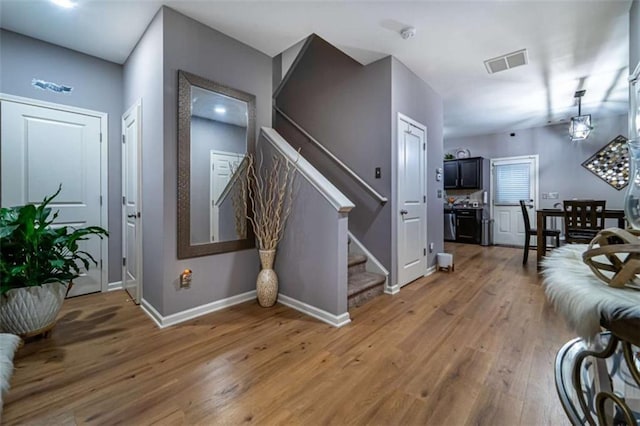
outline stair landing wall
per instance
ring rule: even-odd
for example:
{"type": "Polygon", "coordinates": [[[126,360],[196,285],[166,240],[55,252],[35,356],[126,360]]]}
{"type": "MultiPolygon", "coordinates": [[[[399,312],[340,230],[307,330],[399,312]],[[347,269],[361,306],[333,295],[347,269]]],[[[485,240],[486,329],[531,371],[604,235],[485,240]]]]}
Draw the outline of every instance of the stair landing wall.
{"type": "MultiPolygon", "coordinates": [[[[337,316],[347,313],[347,275],[348,213],[339,213],[315,187],[298,173],[295,182],[295,196],[291,213],[287,222],[283,240],[279,243],[275,263],[275,269],[279,279],[279,293],[337,316]]],[[[261,134],[258,146],[263,152],[266,158],[271,158],[276,152],[261,134]]]]}

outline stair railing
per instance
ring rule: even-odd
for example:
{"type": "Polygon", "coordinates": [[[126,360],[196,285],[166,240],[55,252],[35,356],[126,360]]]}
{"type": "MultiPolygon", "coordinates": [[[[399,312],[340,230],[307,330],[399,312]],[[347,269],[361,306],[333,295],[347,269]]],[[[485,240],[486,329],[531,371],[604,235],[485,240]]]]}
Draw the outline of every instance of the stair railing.
{"type": "Polygon", "coordinates": [[[343,170],[349,175],[383,205],[387,203],[388,199],[380,194],[355,172],[310,134],[283,111],[274,103],[273,106],[274,110],[298,130],[326,155],[338,165],[343,170]]]}

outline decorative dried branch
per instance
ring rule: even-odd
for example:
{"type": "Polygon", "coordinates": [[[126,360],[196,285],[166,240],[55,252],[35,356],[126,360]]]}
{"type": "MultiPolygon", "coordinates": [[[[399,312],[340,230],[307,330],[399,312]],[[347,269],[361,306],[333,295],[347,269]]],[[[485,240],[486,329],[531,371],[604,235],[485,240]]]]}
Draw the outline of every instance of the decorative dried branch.
{"type": "Polygon", "coordinates": [[[286,158],[274,155],[269,165],[265,166],[262,155],[258,166],[256,168],[256,160],[254,154],[249,154],[247,158],[247,167],[245,183],[242,190],[247,192],[242,196],[245,212],[251,209],[252,215],[246,215],[252,226],[260,249],[265,250],[276,249],[278,243],[282,238],[287,219],[290,215],[293,202],[293,187],[295,176],[295,170],[292,163],[286,158]]]}
{"type": "Polygon", "coordinates": [[[235,169],[230,161],[229,166],[233,177],[237,174],[236,182],[234,185],[232,200],[232,204],[234,211],[234,221],[236,234],[238,238],[243,239],[247,237],[247,209],[246,205],[247,183],[247,166],[248,160],[246,155],[235,169]]]}

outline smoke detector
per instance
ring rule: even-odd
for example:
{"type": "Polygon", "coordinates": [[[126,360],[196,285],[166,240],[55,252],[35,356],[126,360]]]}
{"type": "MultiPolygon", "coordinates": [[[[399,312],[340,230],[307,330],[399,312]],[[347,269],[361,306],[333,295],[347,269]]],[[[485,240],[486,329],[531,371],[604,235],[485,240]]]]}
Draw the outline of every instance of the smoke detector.
{"type": "Polygon", "coordinates": [[[408,27],[400,31],[400,33],[401,37],[405,40],[412,38],[416,35],[416,28],[414,27],[408,27]]]}
{"type": "Polygon", "coordinates": [[[513,52],[490,59],[484,61],[485,66],[489,74],[507,70],[516,67],[528,64],[528,55],[526,49],[522,49],[517,51],[513,52]]]}

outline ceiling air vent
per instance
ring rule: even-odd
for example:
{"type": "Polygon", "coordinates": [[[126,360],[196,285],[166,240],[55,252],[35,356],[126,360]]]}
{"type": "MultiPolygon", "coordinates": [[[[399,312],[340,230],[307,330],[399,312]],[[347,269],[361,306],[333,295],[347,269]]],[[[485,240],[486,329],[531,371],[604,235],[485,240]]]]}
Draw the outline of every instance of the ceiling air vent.
{"type": "Polygon", "coordinates": [[[489,74],[491,74],[513,68],[519,66],[528,64],[528,58],[526,48],[518,51],[510,53],[494,58],[484,61],[485,66],[489,74]]]}

